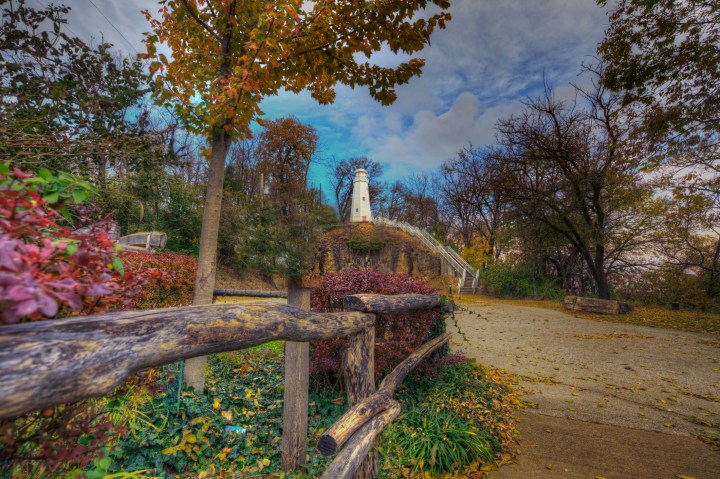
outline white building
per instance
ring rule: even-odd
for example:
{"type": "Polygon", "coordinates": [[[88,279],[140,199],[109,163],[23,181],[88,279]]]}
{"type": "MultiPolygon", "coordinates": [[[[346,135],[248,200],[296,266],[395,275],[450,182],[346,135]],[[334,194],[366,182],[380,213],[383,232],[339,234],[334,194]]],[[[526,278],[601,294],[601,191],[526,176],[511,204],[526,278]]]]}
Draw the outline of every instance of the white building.
{"type": "Polygon", "coordinates": [[[357,169],[353,181],[353,187],[350,222],[369,222],[372,220],[371,215],[368,180],[367,175],[367,171],[363,169],[357,169]]]}

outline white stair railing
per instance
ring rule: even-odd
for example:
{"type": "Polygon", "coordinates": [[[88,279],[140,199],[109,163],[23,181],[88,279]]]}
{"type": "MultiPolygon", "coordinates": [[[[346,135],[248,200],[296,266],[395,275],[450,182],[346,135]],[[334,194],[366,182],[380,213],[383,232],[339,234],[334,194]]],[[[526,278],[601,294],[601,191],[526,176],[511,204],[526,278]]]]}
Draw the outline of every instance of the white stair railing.
{"type": "Polygon", "coordinates": [[[472,266],[453,249],[442,244],[435,238],[427,232],[421,229],[404,222],[393,220],[378,216],[373,216],[373,222],[377,224],[381,224],[399,229],[417,238],[430,250],[440,255],[460,277],[458,283],[458,293],[465,285],[466,279],[469,274],[473,278],[472,285],[472,291],[475,292],[477,288],[479,280],[479,270],[475,270],[472,266]]]}

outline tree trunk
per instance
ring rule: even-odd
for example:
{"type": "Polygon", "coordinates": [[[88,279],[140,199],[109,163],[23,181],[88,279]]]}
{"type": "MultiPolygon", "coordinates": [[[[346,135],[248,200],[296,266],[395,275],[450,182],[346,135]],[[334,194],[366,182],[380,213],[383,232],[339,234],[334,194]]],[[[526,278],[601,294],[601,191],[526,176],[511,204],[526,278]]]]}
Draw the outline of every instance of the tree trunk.
{"type": "Polygon", "coordinates": [[[601,299],[610,299],[610,289],[606,272],[604,268],[604,263],[605,259],[604,256],[605,250],[603,245],[596,245],[594,268],[592,265],[591,268],[591,272],[596,283],[598,296],[601,299]]]}
{"type": "MultiPolygon", "coordinates": [[[[200,239],[198,263],[193,299],[193,305],[203,305],[212,304],[215,281],[217,244],[223,193],[225,160],[230,144],[230,138],[222,126],[213,128],[211,148],[211,152],[203,214],[203,219],[200,239]]],[[[206,356],[188,359],[185,364],[185,383],[199,392],[203,391],[205,383],[206,356]]]]}
{"type": "Polygon", "coordinates": [[[716,242],[716,246],[714,252],[711,265],[710,266],[710,271],[708,283],[706,292],[709,298],[714,298],[718,293],[720,282],[720,235],[716,242]]]}

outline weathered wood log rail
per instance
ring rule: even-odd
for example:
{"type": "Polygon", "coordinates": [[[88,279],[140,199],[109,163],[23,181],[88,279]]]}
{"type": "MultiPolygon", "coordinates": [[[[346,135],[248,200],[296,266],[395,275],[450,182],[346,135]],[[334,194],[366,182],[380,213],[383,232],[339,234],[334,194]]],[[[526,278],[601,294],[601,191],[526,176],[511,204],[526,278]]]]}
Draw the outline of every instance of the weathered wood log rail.
{"type": "Polygon", "coordinates": [[[245,290],[223,289],[214,289],[213,294],[215,296],[240,297],[270,298],[287,298],[288,295],[287,291],[276,291],[254,290],[245,290]]]}
{"type": "MultiPolygon", "coordinates": [[[[317,448],[323,455],[332,455],[345,443],[345,448],[341,451],[320,479],[371,479],[377,472],[378,462],[377,453],[370,450],[376,437],[399,415],[400,405],[391,398],[402,381],[420,362],[450,339],[450,333],[431,339],[406,359],[384,378],[377,393],[374,386],[374,326],[369,326],[353,336],[344,354],[343,366],[350,409],[320,437],[317,448]]],[[[436,294],[428,295],[411,294],[390,296],[370,294],[358,294],[345,297],[344,310],[368,313],[393,313],[434,308],[440,304],[440,296],[436,294]]]]}
{"type": "Polygon", "coordinates": [[[435,350],[449,341],[451,334],[447,333],[429,341],[412,354],[383,379],[377,391],[356,404],[351,408],[332,426],[321,436],[318,442],[318,449],[324,455],[328,456],[333,454],[361,427],[371,418],[390,407],[394,393],[405,378],[418,364],[435,350]]]}
{"type": "Polygon", "coordinates": [[[371,478],[377,470],[377,454],[371,451],[374,440],[400,412],[400,405],[392,399],[392,394],[408,373],[433,351],[449,340],[449,333],[431,340],[410,356],[383,380],[377,393],[374,386],[374,360],[375,314],[433,308],[439,304],[439,295],[353,295],[345,301],[346,312],[336,313],[309,312],[309,290],[291,289],[287,305],[265,302],[184,307],[122,312],[0,327],[0,419],[13,418],[31,411],[111,393],[127,377],[141,370],[207,354],[243,349],[278,339],[286,340],[286,383],[282,454],[284,470],[296,469],[305,459],[307,439],[308,342],[323,339],[349,337],[348,346],[343,356],[343,368],[350,409],[319,439],[318,448],[326,456],[345,446],[322,476],[326,479],[371,478]]]}
{"type": "Polygon", "coordinates": [[[244,304],[225,304],[113,313],[0,327],[0,418],[9,418],[34,410],[110,393],[128,376],[141,370],[207,354],[243,349],[279,339],[305,342],[346,336],[356,333],[373,324],[372,316],[360,313],[312,313],[288,305],[257,302],[244,304]]]}

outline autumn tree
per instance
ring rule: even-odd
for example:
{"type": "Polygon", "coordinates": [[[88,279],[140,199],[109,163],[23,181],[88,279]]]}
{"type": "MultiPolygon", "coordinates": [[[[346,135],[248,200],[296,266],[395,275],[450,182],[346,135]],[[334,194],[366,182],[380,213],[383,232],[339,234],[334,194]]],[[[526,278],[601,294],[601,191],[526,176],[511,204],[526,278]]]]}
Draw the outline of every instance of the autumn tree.
{"type": "MultiPolygon", "coordinates": [[[[599,50],[606,65],[603,82],[609,88],[623,93],[625,103],[637,102],[645,106],[643,123],[637,134],[650,164],[665,166],[675,175],[675,184],[697,193],[713,196],[716,203],[720,200],[720,103],[718,97],[720,80],[720,2],[695,0],[680,2],[672,0],[621,0],[610,14],[610,24],[599,50]]],[[[606,0],[598,0],[599,5],[606,5],[606,0]]]]}
{"type": "Polygon", "coordinates": [[[663,216],[664,222],[663,235],[657,245],[657,252],[665,261],[658,269],[694,277],[703,287],[706,298],[716,301],[720,295],[720,244],[717,239],[720,234],[716,205],[706,195],[680,195],[676,192],[668,200],[663,216]]]}
{"type": "MultiPolygon", "coordinates": [[[[694,215],[679,219],[684,227],[677,230],[678,250],[671,254],[670,260],[676,263],[682,250],[687,261],[710,268],[709,278],[718,278],[717,264],[713,265],[714,250],[720,252],[720,235],[715,234],[715,244],[708,247],[709,233],[720,230],[720,106],[718,99],[720,80],[720,1],[689,0],[681,2],[670,0],[620,0],[610,14],[610,25],[598,50],[607,65],[604,82],[609,88],[622,92],[626,103],[635,103],[643,106],[643,122],[636,130],[637,150],[646,157],[646,166],[665,178],[667,188],[672,190],[677,205],[701,205],[705,217],[699,218],[694,215]],[[699,229],[705,232],[699,237],[689,233],[699,229]],[[688,225],[686,219],[697,218],[696,224],[688,225]]],[[[718,286],[711,286],[707,292],[715,292],[718,286]]],[[[607,0],[598,0],[605,7],[607,0]]],[[[676,209],[688,211],[684,206],[676,209]]]]}
{"type": "Polygon", "coordinates": [[[384,185],[380,180],[383,173],[383,166],[377,162],[364,157],[354,157],[336,162],[330,180],[334,195],[340,221],[345,222],[349,220],[352,199],[353,183],[354,176],[357,169],[366,169],[369,180],[369,190],[371,205],[377,207],[381,205],[384,201],[384,185]]]}
{"type": "Polygon", "coordinates": [[[263,122],[264,128],[260,134],[256,153],[259,161],[258,165],[260,170],[264,175],[264,187],[268,192],[270,200],[278,205],[279,213],[285,218],[290,218],[293,213],[293,205],[298,198],[307,192],[307,182],[309,169],[315,157],[318,145],[318,136],[316,130],[311,126],[303,124],[295,118],[289,117],[263,122]]]}
{"type": "MultiPolygon", "coordinates": [[[[435,28],[444,28],[449,16],[449,0],[390,0],[382,2],[340,2],[333,0],[318,0],[303,8],[302,0],[252,0],[240,2],[236,0],[161,0],[157,18],[146,11],[152,30],[146,40],[161,101],[172,102],[197,132],[207,136],[209,168],[194,304],[211,304],[215,275],[216,250],[223,186],[225,157],[233,140],[251,137],[250,125],[262,115],[259,103],[267,96],[275,95],[283,88],[292,92],[309,91],[314,99],[325,105],[334,101],[336,84],[367,87],[372,97],[384,104],[391,104],[396,98],[395,87],[420,74],[424,61],[413,58],[392,69],[369,62],[371,55],[385,47],[396,53],[413,54],[423,49],[435,28]],[[424,17],[421,11],[431,3],[439,7],[440,12],[424,17]],[[169,57],[158,51],[158,44],[166,44],[173,52],[169,57]]],[[[188,383],[199,389],[203,387],[204,362],[192,360],[188,365],[188,383]]]]}
{"type": "Polygon", "coordinates": [[[403,179],[403,211],[399,214],[399,219],[427,231],[437,237],[442,238],[446,237],[446,227],[441,214],[438,198],[438,180],[436,176],[425,173],[413,173],[403,179]]]}
{"type": "Polygon", "coordinates": [[[647,234],[653,227],[653,214],[645,208],[652,203],[652,190],[640,176],[638,160],[623,149],[627,134],[626,124],[628,112],[624,110],[619,96],[608,92],[597,82],[591,90],[577,90],[584,104],[566,104],[557,100],[548,87],[543,97],[528,103],[522,113],[497,123],[500,146],[496,152],[498,162],[505,171],[499,178],[515,214],[542,224],[568,242],[582,258],[593,281],[598,297],[608,299],[611,292],[610,276],[619,269],[636,264],[643,258],[633,257],[631,253],[643,247],[650,239],[647,234]]]}

